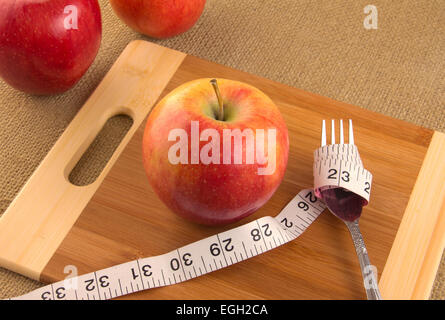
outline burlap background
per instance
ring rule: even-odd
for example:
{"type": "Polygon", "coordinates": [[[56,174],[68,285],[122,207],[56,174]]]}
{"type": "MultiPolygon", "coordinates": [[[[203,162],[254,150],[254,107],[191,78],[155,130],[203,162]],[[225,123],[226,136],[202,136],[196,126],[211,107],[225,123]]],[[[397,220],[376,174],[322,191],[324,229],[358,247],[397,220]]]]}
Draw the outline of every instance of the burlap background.
{"type": "MultiPolygon", "coordinates": [[[[157,42],[165,46],[313,92],[379,112],[437,130],[445,131],[445,0],[418,1],[414,0],[374,0],[370,3],[378,8],[378,30],[366,30],[363,26],[364,8],[371,1],[323,0],[208,0],[203,15],[195,27],[185,34],[172,39],[157,42]]],[[[2,113],[0,120],[0,214],[4,211],[25,182],[130,40],[144,37],[130,30],[116,18],[107,0],[101,0],[103,20],[103,37],[101,49],[93,65],[77,86],[65,94],[49,97],[30,96],[13,90],[0,81],[0,106],[2,113]]],[[[0,268],[0,299],[25,293],[41,285],[35,282],[0,268]]],[[[72,177],[78,183],[90,179],[113,148],[102,139],[90,148],[96,155],[90,164],[80,166],[72,177]]],[[[445,299],[445,262],[443,258],[431,299],[445,299]]],[[[120,126],[118,120],[109,126],[112,133],[120,126]]]]}

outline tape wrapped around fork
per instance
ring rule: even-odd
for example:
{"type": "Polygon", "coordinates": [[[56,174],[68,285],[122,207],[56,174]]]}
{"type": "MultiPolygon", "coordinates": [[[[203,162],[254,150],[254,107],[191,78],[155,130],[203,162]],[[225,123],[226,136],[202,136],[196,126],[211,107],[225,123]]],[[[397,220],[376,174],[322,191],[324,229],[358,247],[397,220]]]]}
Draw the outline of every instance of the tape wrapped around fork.
{"type": "Polygon", "coordinates": [[[321,197],[320,190],[327,188],[343,188],[360,196],[366,200],[366,205],[369,201],[372,181],[372,174],[364,168],[356,145],[346,144],[332,144],[321,147],[314,151],[314,165],[313,169],[314,179],[314,189],[317,197],[321,197]]]}

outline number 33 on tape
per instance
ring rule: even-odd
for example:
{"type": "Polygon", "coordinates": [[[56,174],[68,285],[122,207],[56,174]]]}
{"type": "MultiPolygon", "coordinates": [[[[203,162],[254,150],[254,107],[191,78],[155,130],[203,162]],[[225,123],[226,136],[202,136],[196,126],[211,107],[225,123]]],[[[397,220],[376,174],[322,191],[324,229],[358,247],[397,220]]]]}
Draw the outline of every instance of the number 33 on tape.
{"type": "Polygon", "coordinates": [[[51,284],[19,297],[11,299],[42,300],[105,300],[140,291],[175,284],[195,278],[245,260],[275,248],[295,239],[305,231],[309,226],[325,209],[325,204],[315,196],[313,190],[305,189],[298,193],[275,218],[268,216],[263,217],[246,224],[190,244],[162,255],[140,259],[118,265],[51,284]]]}

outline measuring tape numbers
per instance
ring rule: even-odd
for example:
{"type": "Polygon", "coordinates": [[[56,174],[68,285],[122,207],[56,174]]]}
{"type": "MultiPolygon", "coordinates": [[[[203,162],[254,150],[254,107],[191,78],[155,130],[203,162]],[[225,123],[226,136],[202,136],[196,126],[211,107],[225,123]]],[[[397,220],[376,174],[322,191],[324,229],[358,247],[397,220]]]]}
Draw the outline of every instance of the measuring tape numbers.
{"type": "Polygon", "coordinates": [[[348,144],[333,144],[326,145],[314,151],[314,165],[313,169],[314,175],[314,188],[317,196],[320,196],[317,191],[323,188],[327,188],[338,187],[346,189],[360,196],[365,199],[367,204],[369,202],[372,180],[372,174],[364,168],[356,145],[348,144]]]}
{"type": "Polygon", "coordinates": [[[175,284],[195,278],[253,257],[282,245],[295,239],[303,233],[309,226],[326,208],[325,204],[315,196],[314,191],[306,188],[298,193],[275,218],[268,216],[263,217],[246,224],[187,245],[162,255],[139,259],[94,272],[56,282],[11,300],[105,300],[141,291],[175,284]]]}

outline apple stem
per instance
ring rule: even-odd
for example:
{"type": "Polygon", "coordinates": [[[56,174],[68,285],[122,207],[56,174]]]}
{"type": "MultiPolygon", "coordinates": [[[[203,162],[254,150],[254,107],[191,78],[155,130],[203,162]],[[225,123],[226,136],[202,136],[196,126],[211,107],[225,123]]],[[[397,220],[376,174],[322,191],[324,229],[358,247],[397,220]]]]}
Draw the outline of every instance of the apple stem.
{"type": "Polygon", "coordinates": [[[218,84],[216,79],[212,79],[210,82],[212,85],[216,94],[219,106],[219,111],[218,115],[217,120],[223,121],[224,119],[224,109],[223,100],[221,94],[219,90],[218,84]]]}

